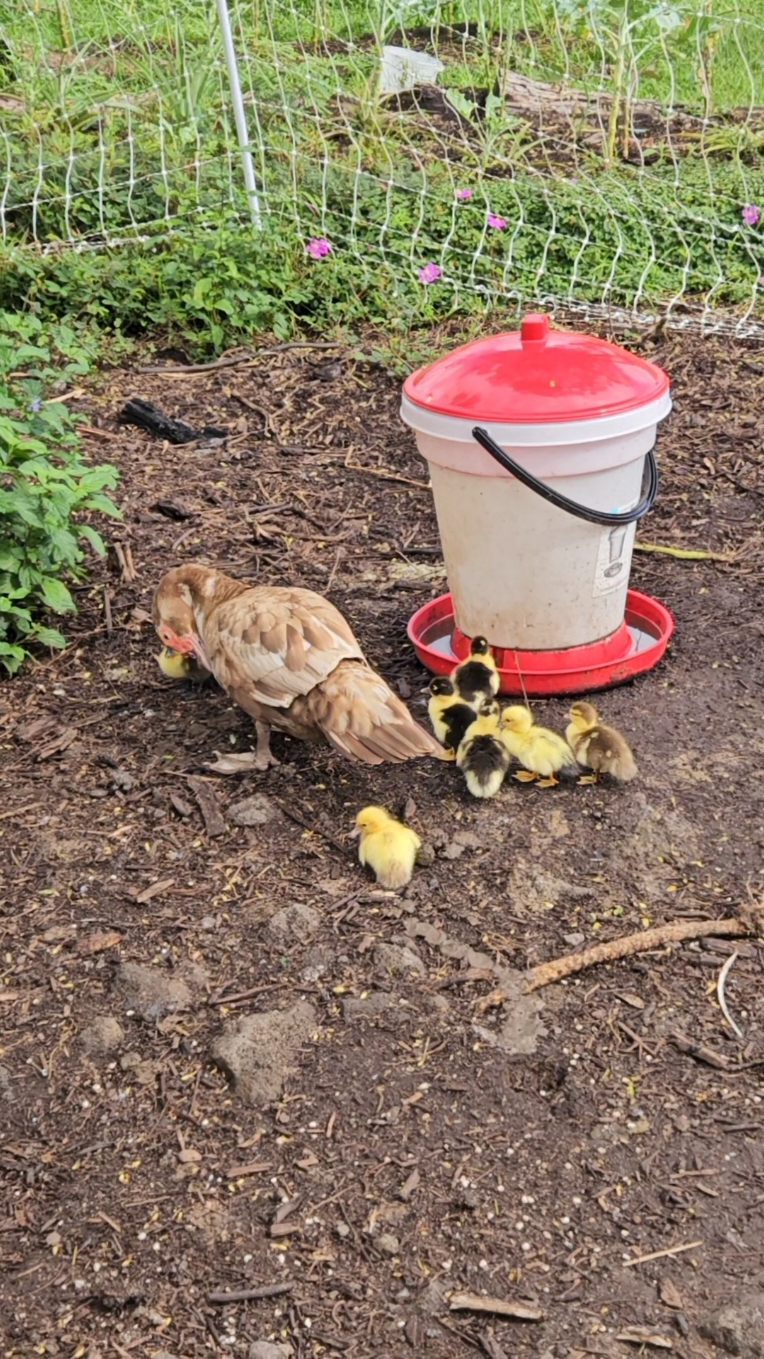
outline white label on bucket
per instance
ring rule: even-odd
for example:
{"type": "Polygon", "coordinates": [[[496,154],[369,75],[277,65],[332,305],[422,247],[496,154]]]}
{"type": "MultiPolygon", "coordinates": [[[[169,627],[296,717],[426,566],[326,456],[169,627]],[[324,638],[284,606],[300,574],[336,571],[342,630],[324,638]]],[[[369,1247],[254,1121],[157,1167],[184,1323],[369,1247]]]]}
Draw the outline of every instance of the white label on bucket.
{"type": "Polygon", "coordinates": [[[606,529],[601,535],[596,563],[592,594],[594,599],[617,591],[627,585],[629,576],[632,548],[637,525],[627,525],[606,529]]]}

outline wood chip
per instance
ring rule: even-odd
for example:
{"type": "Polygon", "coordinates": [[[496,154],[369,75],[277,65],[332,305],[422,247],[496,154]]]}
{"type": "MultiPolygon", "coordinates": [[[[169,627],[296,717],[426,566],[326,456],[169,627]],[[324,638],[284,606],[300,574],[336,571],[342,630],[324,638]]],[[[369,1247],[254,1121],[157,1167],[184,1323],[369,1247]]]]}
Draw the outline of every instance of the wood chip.
{"type": "Polygon", "coordinates": [[[530,1304],[519,1301],[495,1298],[466,1291],[452,1293],[449,1298],[449,1307],[451,1311],[467,1310],[494,1314],[508,1317],[513,1319],[537,1322],[542,1320],[544,1315],[541,1309],[530,1304]]]}
{"type": "Polygon", "coordinates": [[[301,1234],[302,1230],[301,1224],[297,1222],[285,1221],[287,1222],[273,1223],[270,1228],[270,1234],[271,1238],[279,1238],[294,1235],[301,1234]]]}
{"type": "Polygon", "coordinates": [[[96,932],[80,938],[77,943],[77,952],[85,954],[92,954],[104,951],[114,947],[121,942],[122,936],[117,930],[96,932]]]}
{"type": "Polygon", "coordinates": [[[631,1327],[617,1334],[616,1339],[622,1342],[638,1345],[645,1345],[657,1348],[672,1350],[673,1346],[671,1341],[646,1327],[631,1327]]]}
{"type": "Polygon", "coordinates": [[[492,1331],[488,1329],[485,1334],[480,1337],[480,1344],[488,1359],[508,1359],[505,1351],[496,1339],[492,1331]]]}
{"type": "Polygon", "coordinates": [[[211,839],[225,834],[227,828],[215,795],[208,781],[198,778],[188,777],[186,781],[197,800],[205,825],[206,832],[211,839]]]}
{"type": "Polygon", "coordinates": [[[192,806],[174,792],[170,792],[170,801],[173,808],[179,816],[185,819],[191,816],[193,812],[192,806]]]}
{"type": "Polygon", "coordinates": [[[670,1278],[666,1277],[661,1281],[659,1289],[660,1299],[665,1305],[677,1310],[681,1310],[683,1306],[681,1295],[673,1282],[670,1278]]]}
{"type": "Polygon", "coordinates": [[[167,891],[174,886],[175,879],[169,879],[156,882],[144,889],[134,897],[136,904],[145,904],[167,891]]]}
{"type": "Polygon", "coordinates": [[[300,1204],[302,1195],[298,1195],[293,1198],[281,1204],[274,1215],[273,1222],[274,1226],[280,1224],[296,1210],[300,1204]]]}
{"type": "Polygon", "coordinates": [[[228,1180],[233,1180],[246,1177],[263,1172],[271,1168],[273,1163],[262,1161],[257,1161],[246,1164],[233,1166],[224,1173],[228,1180]]]}
{"type": "Polygon", "coordinates": [[[408,1177],[399,1191],[399,1196],[404,1202],[408,1202],[411,1196],[417,1188],[420,1182],[420,1175],[418,1169],[415,1168],[408,1177]]]}

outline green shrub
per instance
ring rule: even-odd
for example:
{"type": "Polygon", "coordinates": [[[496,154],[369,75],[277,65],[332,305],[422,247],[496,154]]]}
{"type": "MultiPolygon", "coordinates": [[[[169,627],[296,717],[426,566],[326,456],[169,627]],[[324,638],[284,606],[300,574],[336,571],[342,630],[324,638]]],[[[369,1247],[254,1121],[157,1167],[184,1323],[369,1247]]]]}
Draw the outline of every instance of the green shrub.
{"type": "Polygon", "coordinates": [[[70,376],[88,369],[87,356],[75,348],[72,332],[64,330],[59,338],[67,353],[54,354],[42,340],[42,324],[33,317],[0,317],[0,662],[11,674],[18,669],[33,643],[63,648],[66,638],[46,621],[49,613],[74,612],[75,604],[66,582],[83,578],[88,546],[100,555],[106,551],[101,535],[81,516],[99,513],[119,517],[119,510],[104,491],[115,486],[119,475],[111,465],[92,467],[82,457],[76,433],[76,420],[62,401],[43,396],[53,377],[70,376]],[[58,357],[62,366],[50,369],[58,357]],[[14,376],[21,368],[25,377],[14,376]]]}

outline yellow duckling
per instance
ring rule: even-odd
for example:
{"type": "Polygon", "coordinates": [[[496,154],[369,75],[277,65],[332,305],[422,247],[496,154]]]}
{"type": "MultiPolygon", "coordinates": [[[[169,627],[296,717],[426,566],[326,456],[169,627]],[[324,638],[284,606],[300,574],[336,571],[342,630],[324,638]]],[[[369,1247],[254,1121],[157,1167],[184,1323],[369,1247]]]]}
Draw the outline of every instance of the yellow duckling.
{"type": "Polygon", "coordinates": [[[436,737],[446,748],[449,759],[454,760],[459,746],[468,728],[475,720],[475,711],[473,707],[462,700],[452,680],[445,677],[437,677],[431,681],[428,709],[431,724],[436,737]]]}
{"type": "Polygon", "coordinates": [[[554,786],[557,782],[555,775],[563,768],[576,768],[576,758],[566,741],[554,731],[535,724],[528,708],[520,705],[511,705],[502,714],[502,738],[508,751],[523,767],[515,776],[519,781],[528,782],[540,778],[539,786],[554,786]]]}
{"type": "Polygon", "coordinates": [[[421,840],[415,831],[396,820],[383,808],[369,805],[358,813],[350,838],[360,837],[358,857],[361,864],[372,869],[380,886],[390,889],[399,889],[411,882],[417,853],[421,846],[421,840]]]}
{"type": "Polygon", "coordinates": [[[500,682],[499,673],[488,642],[483,636],[476,636],[471,642],[469,658],[457,665],[450,675],[461,699],[477,710],[484,699],[491,699],[498,693],[500,682]]]}
{"type": "Polygon", "coordinates": [[[210,678],[210,673],[200,665],[193,655],[185,654],[173,650],[165,646],[156,658],[160,668],[167,677],[176,680],[193,680],[197,682],[204,682],[210,678]]]}
{"type": "Polygon", "coordinates": [[[619,731],[601,722],[596,708],[588,702],[576,702],[570,709],[570,723],[566,729],[566,737],[580,765],[593,771],[591,775],[585,776],[582,782],[596,782],[600,774],[606,774],[620,781],[626,782],[635,778],[638,771],[632,752],[626,740],[619,731]]]}
{"type": "Polygon", "coordinates": [[[509,753],[503,739],[500,723],[500,706],[495,700],[484,700],[477,715],[465,734],[458,748],[456,759],[457,764],[464,774],[468,790],[475,798],[490,798],[498,794],[509,766],[509,753]]]}

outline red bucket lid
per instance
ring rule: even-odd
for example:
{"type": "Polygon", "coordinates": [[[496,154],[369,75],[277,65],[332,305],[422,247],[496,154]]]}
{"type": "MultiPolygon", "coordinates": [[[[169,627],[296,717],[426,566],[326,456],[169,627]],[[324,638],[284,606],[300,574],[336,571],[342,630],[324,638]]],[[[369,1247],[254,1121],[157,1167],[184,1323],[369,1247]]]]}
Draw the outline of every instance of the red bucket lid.
{"type": "Polygon", "coordinates": [[[669,377],[661,368],[608,341],[574,332],[552,330],[547,314],[529,314],[523,319],[520,331],[504,333],[469,343],[410,375],[404,386],[405,395],[415,404],[448,416],[480,422],[525,423],[583,420],[618,414],[648,405],[668,393],[669,377]]]}

